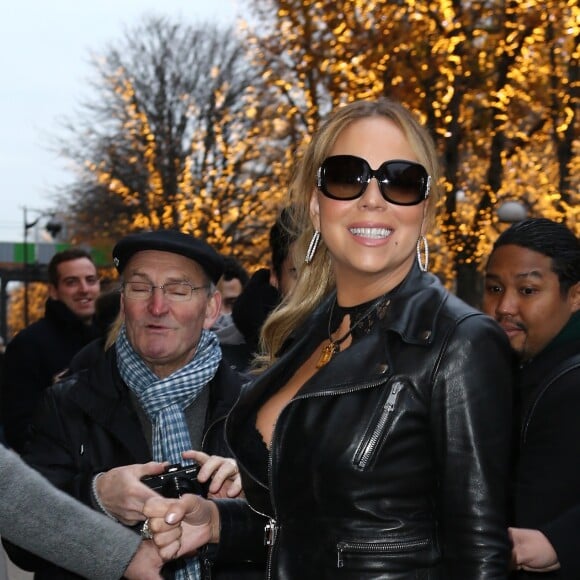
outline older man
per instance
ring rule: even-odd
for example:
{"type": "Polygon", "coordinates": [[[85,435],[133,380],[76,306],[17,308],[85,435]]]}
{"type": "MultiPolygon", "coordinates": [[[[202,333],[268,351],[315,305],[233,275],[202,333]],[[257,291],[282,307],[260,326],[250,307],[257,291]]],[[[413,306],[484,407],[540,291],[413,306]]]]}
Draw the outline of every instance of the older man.
{"type": "MultiPolygon", "coordinates": [[[[50,389],[45,404],[34,428],[30,448],[24,458],[58,487],[126,525],[140,527],[144,519],[141,511],[145,501],[156,493],[139,480],[144,476],[162,473],[164,465],[154,462],[185,463],[201,455],[186,451],[196,449],[223,456],[230,455],[223,439],[223,419],[236,399],[240,388],[240,380],[222,360],[218,339],[210,329],[218,316],[221,298],[215,286],[223,271],[223,258],[203,241],[181,232],[165,230],[130,235],[121,240],[113,250],[114,261],[121,276],[121,311],[116,333],[104,345],[96,343],[90,367],[72,375],[50,389]]],[[[46,563],[11,553],[20,567],[36,570],[36,578],[72,578],[65,570],[57,572],[46,563]]],[[[175,578],[200,578],[200,565],[197,558],[175,562],[175,578]]],[[[221,465],[219,478],[233,475],[236,468],[233,460],[221,465]]]]}

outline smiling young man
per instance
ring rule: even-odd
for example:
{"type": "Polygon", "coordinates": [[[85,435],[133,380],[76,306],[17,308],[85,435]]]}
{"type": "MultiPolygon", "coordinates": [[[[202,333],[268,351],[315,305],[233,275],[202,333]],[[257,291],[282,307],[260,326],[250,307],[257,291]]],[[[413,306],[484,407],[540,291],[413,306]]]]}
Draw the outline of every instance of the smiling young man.
{"type": "Polygon", "coordinates": [[[576,579],[580,577],[580,560],[577,556],[577,548],[580,537],[580,516],[578,491],[580,487],[580,331],[580,241],[565,225],[543,218],[534,218],[515,224],[500,235],[495,244],[486,268],[483,309],[501,325],[520,361],[518,392],[519,429],[515,473],[513,527],[510,532],[514,545],[514,564],[520,571],[518,577],[526,578],[529,572],[545,572],[541,578],[576,579]]]}
{"type": "Polygon", "coordinates": [[[101,289],[96,267],[90,254],[81,248],[71,248],[55,254],[48,265],[48,283],[49,297],[46,303],[44,317],[21,331],[7,345],[5,356],[4,383],[2,393],[2,416],[7,444],[21,453],[29,436],[29,427],[37,404],[44,390],[53,383],[55,376],[65,369],[74,355],[83,347],[98,336],[98,330],[94,324],[95,302],[101,289]]]}

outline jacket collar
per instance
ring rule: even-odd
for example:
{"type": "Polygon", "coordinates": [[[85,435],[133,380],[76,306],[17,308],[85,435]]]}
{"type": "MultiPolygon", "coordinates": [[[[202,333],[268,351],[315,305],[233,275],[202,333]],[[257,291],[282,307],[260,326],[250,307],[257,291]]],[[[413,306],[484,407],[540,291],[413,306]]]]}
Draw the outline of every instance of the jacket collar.
{"type": "Polygon", "coordinates": [[[430,344],[434,338],[442,308],[448,297],[447,291],[443,287],[438,279],[432,274],[422,272],[416,263],[410,272],[392,297],[389,314],[385,319],[385,324],[389,330],[397,333],[403,341],[413,345],[430,344]]]}
{"type": "Polygon", "coordinates": [[[75,335],[83,338],[85,343],[93,339],[98,337],[98,330],[92,320],[90,324],[86,324],[70,310],[66,304],[59,300],[48,298],[45,304],[45,318],[54,325],[67,331],[76,333],[75,335]]]}
{"type": "MultiPolygon", "coordinates": [[[[386,381],[393,371],[389,350],[390,333],[396,333],[403,342],[414,345],[428,345],[433,342],[442,308],[449,295],[435,276],[421,272],[416,265],[392,296],[387,314],[381,322],[383,332],[373,333],[358,340],[349,347],[347,356],[336,355],[331,364],[320,369],[301,391],[300,396],[333,391],[346,391],[353,387],[362,388],[386,381]]],[[[282,350],[279,360],[264,374],[267,378],[258,377],[249,395],[244,400],[250,407],[273,386],[285,380],[290,368],[294,368],[325,338],[331,305],[335,298],[334,291],[320,305],[306,321],[289,338],[282,350]]]]}
{"type": "Polygon", "coordinates": [[[549,356],[547,357],[557,358],[561,357],[561,353],[564,352],[564,357],[568,357],[568,350],[572,353],[578,352],[577,345],[580,344],[580,311],[572,314],[567,322],[558,333],[537,356],[540,357],[549,356]]]}
{"type": "Polygon", "coordinates": [[[580,351],[580,313],[576,312],[553,340],[541,351],[534,357],[520,364],[520,370],[518,386],[524,393],[530,393],[545,382],[545,378],[551,375],[554,369],[566,361],[575,357],[580,351]]]}
{"type": "MultiPolygon", "coordinates": [[[[419,267],[415,264],[407,276],[391,297],[388,312],[382,322],[384,329],[396,332],[404,342],[411,344],[430,344],[433,340],[441,310],[448,296],[447,292],[436,277],[431,274],[422,272],[419,267]]],[[[288,348],[301,337],[302,343],[310,328],[327,325],[330,309],[337,292],[333,291],[317,308],[305,323],[292,333],[283,349],[284,352],[288,352],[288,348]]]]}

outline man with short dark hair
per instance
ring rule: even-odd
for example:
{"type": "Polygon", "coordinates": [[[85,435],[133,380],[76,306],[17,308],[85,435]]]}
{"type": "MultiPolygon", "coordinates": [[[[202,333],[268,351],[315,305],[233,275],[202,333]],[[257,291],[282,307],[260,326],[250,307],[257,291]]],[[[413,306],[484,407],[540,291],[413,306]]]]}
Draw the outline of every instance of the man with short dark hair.
{"type": "Polygon", "coordinates": [[[565,225],[543,218],[532,218],[513,225],[498,237],[486,266],[483,310],[496,319],[505,331],[520,362],[517,386],[518,431],[514,489],[514,528],[509,529],[514,544],[513,557],[517,578],[539,578],[534,572],[543,572],[541,578],[580,579],[580,559],[577,554],[580,537],[580,513],[578,509],[580,484],[580,328],[580,241],[565,225]]]}
{"type": "Polygon", "coordinates": [[[220,316],[224,314],[231,315],[233,307],[238,297],[249,280],[249,276],[246,270],[240,262],[232,256],[226,256],[224,259],[224,272],[217,285],[222,297],[222,302],[220,310],[220,316]]]}
{"type": "Polygon", "coordinates": [[[96,267],[90,254],[81,248],[71,248],[55,254],[48,265],[48,285],[49,297],[46,302],[44,317],[21,331],[7,344],[4,361],[4,382],[2,390],[2,417],[7,444],[18,452],[22,452],[29,436],[29,430],[36,406],[44,389],[53,383],[56,376],[66,368],[74,355],[83,347],[98,336],[97,328],[93,323],[96,300],[101,289],[96,267]]]}
{"type": "Polygon", "coordinates": [[[244,337],[235,324],[232,314],[233,307],[249,280],[249,275],[240,262],[232,256],[225,256],[224,261],[224,273],[218,282],[217,287],[222,297],[222,301],[219,315],[212,328],[218,337],[223,355],[233,369],[239,372],[246,371],[250,362],[252,354],[245,341],[244,337]]]}

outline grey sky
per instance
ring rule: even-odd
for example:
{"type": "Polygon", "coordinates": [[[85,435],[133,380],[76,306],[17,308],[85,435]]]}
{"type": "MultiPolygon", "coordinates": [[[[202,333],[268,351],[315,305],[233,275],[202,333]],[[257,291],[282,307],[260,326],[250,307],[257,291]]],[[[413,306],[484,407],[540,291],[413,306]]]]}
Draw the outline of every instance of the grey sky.
{"type": "Polygon", "coordinates": [[[90,76],[89,55],[100,51],[123,34],[124,29],[138,23],[145,14],[166,15],[180,18],[187,22],[214,19],[235,19],[244,0],[99,0],[38,0],[31,2],[6,2],[2,9],[0,32],[0,69],[2,73],[0,96],[0,166],[1,184],[0,241],[22,241],[24,207],[30,208],[28,219],[39,216],[32,209],[46,210],[54,205],[49,193],[54,186],[67,182],[69,178],[63,161],[47,149],[47,135],[58,133],[58,121],[71,113],[84,96],[84,82],[90,76]]]}

